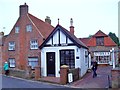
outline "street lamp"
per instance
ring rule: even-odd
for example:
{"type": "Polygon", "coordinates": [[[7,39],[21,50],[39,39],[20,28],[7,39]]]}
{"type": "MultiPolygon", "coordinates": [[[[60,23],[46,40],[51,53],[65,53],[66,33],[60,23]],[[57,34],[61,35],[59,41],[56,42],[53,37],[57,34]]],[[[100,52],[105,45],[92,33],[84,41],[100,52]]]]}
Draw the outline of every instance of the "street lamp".
{"type": "Polygon", "coordinates": [[[115,68],[115,63],[114,52],[114,48],[113,48],[109,51],[112,53],[112,57],[113,69],[115,68]]]}

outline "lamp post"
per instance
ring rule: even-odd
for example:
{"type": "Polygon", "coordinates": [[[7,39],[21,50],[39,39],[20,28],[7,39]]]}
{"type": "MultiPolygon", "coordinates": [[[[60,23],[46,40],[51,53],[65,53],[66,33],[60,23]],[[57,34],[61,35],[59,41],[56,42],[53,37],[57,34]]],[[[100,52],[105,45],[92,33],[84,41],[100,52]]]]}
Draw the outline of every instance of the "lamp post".
{"type": "Polygon", "coordinates": [[[113,69],[115,68],[115,62],[114,53],[114,49],[113,47],[110,51],[112,54],[111,53],[112,57],[113,69]]]}

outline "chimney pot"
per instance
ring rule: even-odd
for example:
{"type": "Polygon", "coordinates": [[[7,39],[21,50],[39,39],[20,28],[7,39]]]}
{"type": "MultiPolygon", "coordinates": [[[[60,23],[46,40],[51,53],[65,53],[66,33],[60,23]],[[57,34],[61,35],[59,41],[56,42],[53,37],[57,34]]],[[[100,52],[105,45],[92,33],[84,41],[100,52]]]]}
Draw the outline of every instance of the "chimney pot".
{"type": "Polygon", "coordinates": [[[50,24],[51,24],[51,20],[49,16],[46,16],[45,21],[46,22],[50,24]]]}
{"type": "Polygon", "coordinates": [[[70,26],[71,24],[70,29],[70,33],[74,35],[74,28],[73,23],[73,19],[71,17],[70,22],[70,26]]]}

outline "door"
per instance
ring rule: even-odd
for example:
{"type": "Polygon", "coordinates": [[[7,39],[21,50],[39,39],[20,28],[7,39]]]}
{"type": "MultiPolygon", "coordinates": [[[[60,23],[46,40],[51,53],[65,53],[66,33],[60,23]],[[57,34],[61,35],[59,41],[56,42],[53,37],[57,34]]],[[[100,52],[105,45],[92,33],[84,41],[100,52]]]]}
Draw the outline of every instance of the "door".
{"type": "Polygon", "coordinates": [[[48,52],[46,53],[47,63],[47,76],[55,76],[55,52],[48,52]]]}

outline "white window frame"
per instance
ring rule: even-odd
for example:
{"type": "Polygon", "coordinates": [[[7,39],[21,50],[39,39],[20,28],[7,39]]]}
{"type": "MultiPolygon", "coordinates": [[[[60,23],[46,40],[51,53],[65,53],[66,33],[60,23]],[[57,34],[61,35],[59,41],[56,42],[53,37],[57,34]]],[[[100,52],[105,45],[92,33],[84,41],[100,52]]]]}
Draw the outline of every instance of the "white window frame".
{"type": "Polygon", "coordinates": [[[16,64],[15,59],[13,58],[9,58],[9,67],[11,68],[15,68],[16,64]]]}
{"type": "Polygon", "coordinates": [[[20,28],[21,27],[17,26],[15,28],[15,33],[19,33],[20,28]]]}
{"type": "Polygon", "coordinates": [[[15,42],[14,41],[10,41],[9,43],[8,50],[11,50],[9,51],[15,50],[15,42]]]}
{"type": "Polygon", "coordinates": [[[35,66],[38,66],[38,57],[28,57],[28,65],[31,66],[32,69],[35,69],[35,66]]]}
{"type": "Polygon", "coordinates": [[[30,43],[30,49],[34,50],[32,49],[38,49],[38,40],[34,39],[36,40],[31,40],[30,43]]]}
{"type": "Polygon", "coordinates": [[[32,32],[32,26],[33,25],[29,24],[27,25],[26,26],[26,31],[28,32],[32,32]]]}

